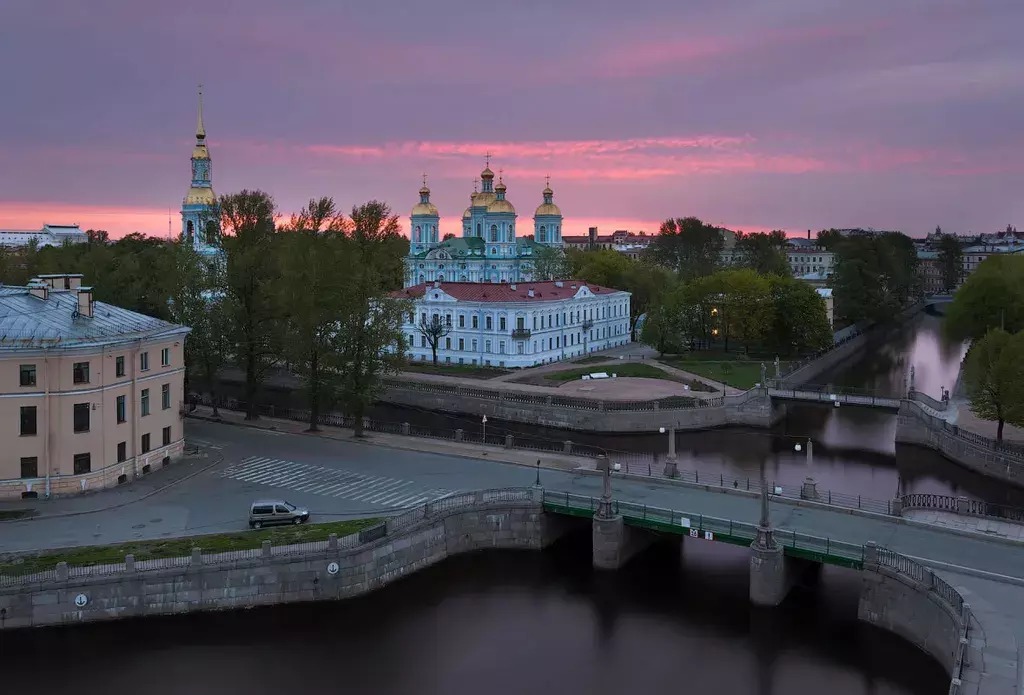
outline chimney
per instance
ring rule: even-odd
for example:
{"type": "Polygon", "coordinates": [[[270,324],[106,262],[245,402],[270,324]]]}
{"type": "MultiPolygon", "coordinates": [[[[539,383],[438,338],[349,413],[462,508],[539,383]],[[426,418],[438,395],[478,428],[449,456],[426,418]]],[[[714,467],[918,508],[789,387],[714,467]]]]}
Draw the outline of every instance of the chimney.
{"type": "Polygon", "coordinates": [[[32,296],[39,298],[43,300],[47,300],[50,287],[47,283],[36,278],[35,278],[28,283],[29,293],[32,296]]]}
{"type": "Polygon", "coordinates": [[[596,243],[598,231],[598,227],[589,227],[588,232],[589,244],[592,249],[596,243]]]}
{"type": "Polygon", "coordinates": [[[66,288],[76,290],[82,287],[82,280],[84,276],[81,274],[70,274],[65,276],[66,280],[66,288]]]}
{"type": "Polygon", "coordinates": [[[810,240],[811,238],[811,231],[809,228],[807,231],[807,239],[810,240]]]}
{"type": "Polygon", "coordinates": [[[94,305],[92,291],[92,287],[77,287],[78,309],[78,314],[82,317],[92,318],[94,305]]]}
{"type": "Polygon", "coordinates": [[[532,288],[528,290],[528,297],[533,298],[535,295],[534,288],[533,290],[532,288]]]}

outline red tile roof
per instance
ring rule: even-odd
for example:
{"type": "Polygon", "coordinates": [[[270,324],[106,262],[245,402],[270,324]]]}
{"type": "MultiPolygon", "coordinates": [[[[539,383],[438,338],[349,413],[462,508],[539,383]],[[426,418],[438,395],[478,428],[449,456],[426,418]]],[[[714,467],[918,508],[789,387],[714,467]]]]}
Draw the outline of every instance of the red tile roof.
{"type": "MultiPolygon", "coordinates": [[[[558,287],[555,281],[508,283],[477,283],[441,282],[438,288],[459,301],[493,302],[519,302],[565,300],[575,296],[581,286],[585,286],[596,295],[603,296],[620,291],[579,281],[561,281],[563,287],[558,287]],[[529,292],[532,288],[534,296],[530,297],[529,292]]],[[[390,297],[402,299],[417,299],[423,297],[426,291],[434,288],[433,283],[424,283],[391,292],[390,297]]]]}

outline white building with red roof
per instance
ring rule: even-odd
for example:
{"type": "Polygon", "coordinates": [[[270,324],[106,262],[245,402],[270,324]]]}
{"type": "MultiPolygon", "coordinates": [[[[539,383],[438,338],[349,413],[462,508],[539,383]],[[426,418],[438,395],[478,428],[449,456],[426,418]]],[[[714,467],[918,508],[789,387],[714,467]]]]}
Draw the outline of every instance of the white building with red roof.
{"type": "Polygon", "coordinates": [[[577,281],[556,281],[507,283],[421,283],[391,293],[394,298],[413,300],[415,308],[407,318],[404,327],[409,361],[431,361],[433,357],[432,341],[437,340],[438,363],[506,367],[528,367],[577,357],[630,342],[630,293],[577,281]],[[423,330],[436,320],[445,327],[438,331],[423,330]]]}

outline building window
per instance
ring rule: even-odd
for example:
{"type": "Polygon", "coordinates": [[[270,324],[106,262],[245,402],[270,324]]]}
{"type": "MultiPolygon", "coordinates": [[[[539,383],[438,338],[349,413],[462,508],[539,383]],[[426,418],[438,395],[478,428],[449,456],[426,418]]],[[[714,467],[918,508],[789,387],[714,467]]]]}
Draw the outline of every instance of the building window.
{"type": "Polygon", "coordinates": [[[29,386],[36,386],[36,365],[32,364],[24,365],[20,365],[20,386],[24,387],[29,386]]]}
{"type": "Polygon", "coordinates": [[[472,328],[474,329],[478,329],[478,316],[474,315],[473,317],[472,315],[472,328]]]}
{"type": "Polygon", "coordinates": [[[126,448],[126,442],[121,441],[117,445],[117,461],[118,463],[126,461],[127,457],[126,448]]]}
{"type": "Polygon", "coordinates": [[[476,352],[478,349],[478,343],[477,339],[473,339],[471,344],[472,346],[472,351],[476,352]]]}
{"type": "Polygon", "coordinates": [[[503,315],[502,317],[499,317],[499,330],[501,331],[505,331],[506,329],[506,319],[503,315]]]}
{"type": "Polygon", "coordinates": [[[517,317],[516,320],[517,329],[521,330],[525,328],[524,321],[525,323],[525,318],[523,317],[517,317]]]}
{"type": "Polygon", "coordinates": [[[427,346],[426,341],[426,336],[421,334],[420,339],[420,345],[421,347],[425,347],[427,346]]]}
{"type": "Polygon", "coordinates": [[[162,409],[165,410],[169,409],[171,407],[171,403],[170,384],[163,384],[161,387],[161,401],[162,409]]]}
{"type": "Polygon", "coordinates": [[[146,453],[150,451],[150,433],[142,434],[141,441],[141,452],[146,453]]]}
{"type": "Polygon", "coordinates": [[[490,316],[486,316],[485,319],[485,329],[488,330],[492,330],[493,325],[492,322],[492,317],[490,316]]]}
{"type": "Polygon", "coordinates": [[[452,325],[452,315],[450,314],[446,314],[445,322],[446,326],[451,327],[452,325]]]}
{"type": "Polygon", "coordinates": [[[78,384],[85,384],[89,383],[89,362],[78,362],[73,364],[73,383],[78,384]]]}
{"type": "Polygon", "coordinates": [[[143,389],[141,392],[141,416],[145,416],[149,415],[150,410],[149,393],[149,389],[143,389]]]}
{"type": "MultiPolygon", "coordinates": [[[[491,242],[498,242],[498,229],[497,225],[491,225],[491,242]]],[[[492,254],[496,251],[492,248],[492,254]]]]}
{"type": "Polygon", "coordinates": [[[124,356],[117,356],[115,361],[116,369],[116,377],[125,377],[125,360],[124,356]]]}
{"type": "Polygon", "coordinates": [[[90,418],[89,413],[90,407],[90,403],[77,403],[73,405],[73,428],[75,433],[88,432],[90,429],[90,418]]]}
{"type": "Polygon", "coordinates": [[[451,349],[451,341],[450,337],[446,337],[445,340],[445,347],[446,351],[451,349]]]}
{"type": "Polygon", "coordinates": [[[542,225],[539,228],[537,241],[540,243],[546,243],[547,239],[546,227],[542,225]]]}
{"type": "Polygon", "coordinates": [[[139,354],[140,360],[140,371],[147,371],[149,368],[148,352],[143,352],[139,354]]]}
{"type": "Polygon", "coordinates": [[[485,352],[490,354],[491,350],[491,341],[486,339],[485,344],[485,352]]]}
{"type": "Polygon", "coordinates": [[[122,395],[116,397],[116,423],[122,423],[126,422],[126,396],[122,395]]]}
{"type": "Polygon", "coordinates": [[[533,324],[533,330],[536,330],[537,328],[537,318],[535,315],[532,320],[533,324]]]}
{"type": "Polygon", "coordinates": [[[464,344],[464,339],[459,337],[458,342],[458,349],[459,351],[463,351],[465,349],[464,344]]]}
{"type": "Polygon", "coordinates": [[[166,446],[170,445],[171,441],[171,426],[167,426],[162,429],[162,446],[166,446]]]}
{"type": "Polygon", "coordinates": [[[499,344],[499,350],[500,354],[504,354],[505,352],[505,341],[500,341],[499,344]]]}
{"type": "Polygon", "coordinates": [[[76,475],[85,474],[91,472],[91,453],[80,453],[73,456],[73,473],[76,475]]]}
{"type": "Polygon", "coordinates": [[[170,348],[163,348],[161,351],[161,366],[170,366],[170,348]]]}
{"type": "Polygon", "coordinates": [[[20,409],[20,436],[33,436],[37,434],[37,406],[22,406],[20,409]]]}
{"type": "Polygon", "coordinates": [[[22,457],[20,460],[20,478],[34,478],[38,477],[38,461],[37,457],[22,457]]]}
{"type": "Polygon", "coordinates": [[[465,328],[465,315],[461,314],[460,314],[458,318],[459,320],[459,328],[465,328]]]}

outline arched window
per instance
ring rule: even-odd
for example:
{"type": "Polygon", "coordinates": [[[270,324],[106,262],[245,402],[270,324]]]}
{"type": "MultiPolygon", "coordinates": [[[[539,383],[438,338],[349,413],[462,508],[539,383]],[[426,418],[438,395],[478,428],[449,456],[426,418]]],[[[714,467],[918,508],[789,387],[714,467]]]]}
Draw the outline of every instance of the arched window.
{"type": "Polygon", "coordinates": [[[491,242],[498,242],[498,229],[497,225],[492,225],[490,232],[491,237],[490,238],[491,242]]]}
{"type": "Polygon", "coordinates": [[[212,219],[206,223],[206,244],[212,246],[217,245],[217,225],[212,219]]]}
{"type": "Polygon", "coordinates": [[[477,223],[476,228],[476,236],[478,237],[482,237],[482,230],[481,223],[477,223]]]}
{"type": "Polygon", "coordinates": [[[437,279],[438,282],[443,282],[444,278],[443,274],[438,274],[437,279]]]}
{"type": "Polygon", "coordinates": [[[414,241],[417,242],[422,242],[421,228],[418,224],[415,228],[414,241]]]}
{"type": "Polygon", "coordinates": [[[421,273],[419,276],[419,283],[422,284],[425,282],[425,278],[424,274],[421,273]]]}
{"type": "Polygon", "coordinates": [[[188,240],[192,241],[194,234],[194,226],[193,221],[189,220],[186,224],[186,235],[188,240]]]}
{"type": "Polygon", "coordinates": [[[544,243],[547,241],[547,237],[546,226],[543,225],[539,227],[537,242],[544,243]]]}

